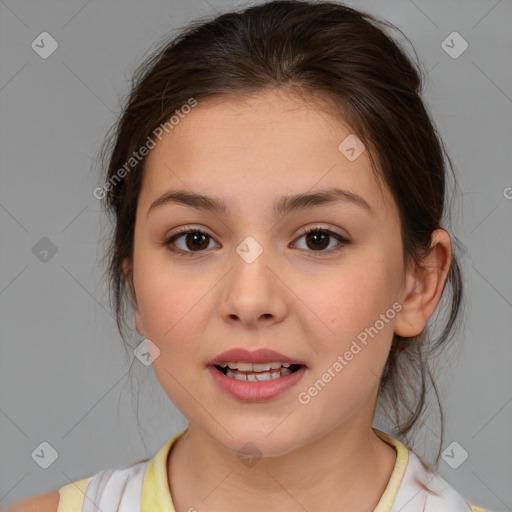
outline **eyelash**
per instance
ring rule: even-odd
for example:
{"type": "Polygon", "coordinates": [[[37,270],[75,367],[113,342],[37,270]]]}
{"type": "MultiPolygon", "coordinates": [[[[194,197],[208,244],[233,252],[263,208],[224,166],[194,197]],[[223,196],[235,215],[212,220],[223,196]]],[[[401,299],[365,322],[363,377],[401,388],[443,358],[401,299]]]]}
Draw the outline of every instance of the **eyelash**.
{"type": "MultiPolygon", "coordinates": [[[[313,253],[330,254],[341,249],[345,246],[350,244],[352,242],[338,233],[325,228],[314,226],[316,227],[306,228],[302,229],[300,238],[311,233],[323,233],[333,237],[340,243],[333,248],[328,250],[312,251],[306,251],[313,253]]],[[[210,235],[199,229],[193,229],[185,227],[179,229],[178,232],[169,237],[164,241],[164,245],[169,248],[172,252],[180,256],[192,256],[198,253],[205,252],[205,250],[201,251],[184,251],[180,249],[171,248],[171,244],[176,240],[186,234],[200,234],[205,235],[211,239],[214,239],[210,235]]]]}

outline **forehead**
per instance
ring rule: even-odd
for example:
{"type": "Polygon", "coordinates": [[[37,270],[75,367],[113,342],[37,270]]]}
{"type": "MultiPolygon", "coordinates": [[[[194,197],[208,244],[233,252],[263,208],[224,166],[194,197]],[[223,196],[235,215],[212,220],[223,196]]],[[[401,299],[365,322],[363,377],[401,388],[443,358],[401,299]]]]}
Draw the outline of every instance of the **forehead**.
{"type": "Polygon", "coordinates": [[[242,97],[219,96],[203,100],[179,121],[169,133],[164,133],[146,159],[140,200],[148,206],[155,197],[170,188],[191,189],[195,192],[211,195],[214,188],[216,196],[231,197],[239,201],[259,193],[268,198],[280,196],[283,192],[298,193],[317,188],[342,187],[364,196],[378,208],[385,208],[390,196],[382,193],[374,177],[366,149],[354,160],[350,160],[340,148],[345,149],[344,140],[352,141],[355,136],[350,128],[338,114],[334,114],[332,105],[317,97],[307,101],[294,94],[277,91],[268,92],[242,97]]]}

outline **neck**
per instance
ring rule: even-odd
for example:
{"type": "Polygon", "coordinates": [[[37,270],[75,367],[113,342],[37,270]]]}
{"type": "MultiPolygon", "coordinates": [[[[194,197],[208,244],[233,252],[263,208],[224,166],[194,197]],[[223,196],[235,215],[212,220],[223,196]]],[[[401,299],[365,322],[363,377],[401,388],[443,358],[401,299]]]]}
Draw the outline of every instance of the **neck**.
{"type": "Polygon", "coordinates": [[[363,429],[343,425],[311,443],[285,455],[273,457],[263,457],[251,464],[243,464],[237,455],[224,449],[196,427],[189,425],[187,432],[177,441],[171,452],[168,463],[169,486],[176,511],[188,510],[192,507],[214,511],[227,510],[226,504],[233,504],[233,509],[250,511],[290,509],[294,507],[298,510],[339,510],[352,509],[371,512],[375,508],[387,485],[396,460],[396,450],[379,438],[370,427],[363,429]]]}

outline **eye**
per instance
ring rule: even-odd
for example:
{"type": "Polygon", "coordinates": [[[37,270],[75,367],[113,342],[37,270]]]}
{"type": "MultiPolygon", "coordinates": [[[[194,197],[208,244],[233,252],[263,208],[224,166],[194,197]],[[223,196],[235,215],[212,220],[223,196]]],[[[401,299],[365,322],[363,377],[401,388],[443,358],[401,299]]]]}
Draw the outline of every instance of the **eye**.
{"type": "Polygon", "coordinates": [[[319,227],[311,227],[313,228],[304,229],[303,234],[300,238],[306,237],[306,241],[307,247],[313,248],[313,252],[331,253],[342,248],[346,245],[350,244],[349,240],[338,233],[328,229],[319,227]],[[339,243],[329,250],[323,250],[330,245],[328,241],[332,241],[332,237],[339,242],[339,243]]]}
{"type": "Polygon", "coordinates": [[[190,256],[197,252],[205,252],[203,251],[209,247],[209,240],[212,241],[213,239],[210,235],[198,229],[180,228],[179,233],[173,235],[167,239],[164,243],[171,251],[184,256],[190,256]],[[181,247],[177,244],[174,243],[183,237],[182,245],[181,247]]]}
{"type": "MultiPolygon", "coordinates": [[[[195,253],[203,252],[210,247],[210,243],[214,239],[209,235],[200,229],[183,227],[179,229],[177,234],[174,234],[164,241],[164,245],[168,247],[173,252],[181,256],[191,256],[195,253]]],[[[322,227],[314,227],[303,230],[303,234],[300,238],[306,237],[307,250],[313,248],[308,252],[313,252],[330,253],[340,249],[351,243],[348,239],[333,231],[322,227]],[[329,246],[332,239],[338,240],[338,244],[328,250],[323,250],[329,246]]]]}

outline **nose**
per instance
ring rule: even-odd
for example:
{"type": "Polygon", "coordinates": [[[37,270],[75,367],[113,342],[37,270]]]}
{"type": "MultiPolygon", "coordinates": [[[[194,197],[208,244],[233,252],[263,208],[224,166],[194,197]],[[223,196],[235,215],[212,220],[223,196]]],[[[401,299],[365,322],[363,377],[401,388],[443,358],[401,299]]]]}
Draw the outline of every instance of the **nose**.
{"type": "Polygon", "coordinates": [[[254,329],[260,326],[270,326],[282,322],[288,311],[288,305],[286,299],[288,292],[286,287],[279,275],[275,257],[268,251],[264,250],[255,258],[246,258],[243,251],[235,252],[230,261],[232,268],[225,280],[223,280],[223,287],[218,307],[219,316],[226,322],[249,329],[254,329]]]}

